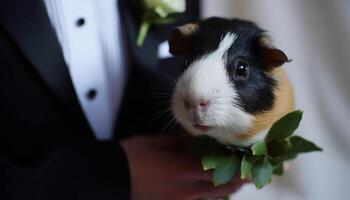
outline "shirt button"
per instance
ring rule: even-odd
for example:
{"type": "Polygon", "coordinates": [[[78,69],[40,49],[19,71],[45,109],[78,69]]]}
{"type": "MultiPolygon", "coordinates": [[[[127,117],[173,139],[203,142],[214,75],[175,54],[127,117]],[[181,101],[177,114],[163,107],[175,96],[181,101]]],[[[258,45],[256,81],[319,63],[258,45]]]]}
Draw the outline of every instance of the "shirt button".
{"type": "Polygon", "coordinates": [[[76,22],[76,26],[80,27],[84,25],[85,23],[85,19],[83,18],[79,18],[76,22]]]}
{"type": "Polygon", "coordinates": [[[97,94],[97,91],[95,89],[91,89],[87,92],[86,96],[88,100],[94,100],[92,99],[96,98],[97,94]]]}

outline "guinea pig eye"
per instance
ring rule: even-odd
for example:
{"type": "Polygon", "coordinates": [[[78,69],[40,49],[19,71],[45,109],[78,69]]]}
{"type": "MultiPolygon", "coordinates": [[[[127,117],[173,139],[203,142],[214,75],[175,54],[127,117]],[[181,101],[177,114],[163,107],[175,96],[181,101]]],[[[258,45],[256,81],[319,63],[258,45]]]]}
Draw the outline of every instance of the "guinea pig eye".
{"type": "Polygon", "coordinates": [[[242,61],[238,61],[236,66],[235,77],[236,80],[246,80],[248,78],[249,72],[249,66],[246,62],[242,61]]]}

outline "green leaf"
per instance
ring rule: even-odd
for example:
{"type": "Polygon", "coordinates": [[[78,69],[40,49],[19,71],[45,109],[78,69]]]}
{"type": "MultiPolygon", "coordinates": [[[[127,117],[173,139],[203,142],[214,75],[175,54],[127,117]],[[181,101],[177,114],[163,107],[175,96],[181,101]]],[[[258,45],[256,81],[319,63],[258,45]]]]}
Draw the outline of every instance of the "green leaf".
{"type": "Polygon", "coordinates": [[[296,158],[298,154],[299,153],[292,151],[294,150],[289,150],[291,151],[288,151],[282,156],[283,160],[291,160],[296,158]]]}
{"type": "Polygon", "coordinates": [[[220,159],[215,168],[213,175],[212,180],[215,186],[216,186],[227,183],[227,182],[231,181],[233,177],[238,171],[240,164],[240,162],[236,155],[232,155],[230,156],[225,156],[220,159]]]}
{"type": "Polygon", "coordinates": [[[205,170],[215,169],[215,168],[217,164],[220,160],[222,157],[223,156],[213,155],[204,155],[201,160],[202,164],[202,168],[205,170]]]}
{"type": "Polygon", "coordinates": [[[294,132],[298,127],[302,118],[303,112],[299,110],[297,110],[287,114],[283,117],[273,124],[267,135],[267,139],[268,141],[279,140],[284,139],[292,135],[294,132]]]}
{"type": "Polygon", "coordinates": [[[240,167],[241,175],[241,179],[245,179],[246,178],[250,175],[253,164],[253,159],[248,156],[249,155],[244,155],[241,163],[241,169],[240,167]]]}
{"type": "Polygon", "coordinates": [[[273,174],[279,175],[283,175],[284,171],[283,162],[279,162],[278,164],[274,165],[273,166],[273,174]]]}
{"type": "Polygon", "coordinates": [[[279,158],[268,158],[271,165],[275,166],[281,163],[282,161],[283,163],[283,159],[279,158]]]}
{"type": "Polygon", "coordinates": [[[264,186],[271,180],[272,176],[273,168],[268,159],[266,158],[268,157],[264,157],[262,158],[256,162],[254,164],[252,168],[252,175],[253,181],[257,189],[261,189],[264,186]]]}
{"type": "Polygon", "coordinates": [[[286,151],[286,147],[287,143],[285,141],[281,140],[274,140],[276,141],[272,141],[267,144],[267,154],[271,157],[276,158],[283,157],[285,155],[286,151]]]}
{"type": "Polygon", "coordinates": [[[294,136],[290,138],[290,142],[294,151],[295,152],[299,153],[303,153],[315,151],[322,151],[322,149],[321,148],[317,146],[313,143],[299,136],[294,136]]]}
{"type": "Polygon", "coordinates": [[[263,155],[265,154],[267,150],[266,143],[263,141],[259,141],[255,143],[254,143],[252,147],[251,146],[252,152],[253,155],[257,155],[258,156],[263,155]]]}

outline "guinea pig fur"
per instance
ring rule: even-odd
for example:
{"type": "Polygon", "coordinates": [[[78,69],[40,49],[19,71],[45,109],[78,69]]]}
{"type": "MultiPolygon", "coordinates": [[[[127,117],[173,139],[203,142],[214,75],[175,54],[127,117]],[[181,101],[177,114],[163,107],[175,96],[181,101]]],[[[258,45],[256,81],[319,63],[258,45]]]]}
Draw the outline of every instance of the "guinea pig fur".
{"type": "Polygon", "coordinates": [[[280,66],[289,61],[285,53],[274,47],[265,32],[252,22],[236,19],[211,18],[195,23],[191,23],[174,29],[169,41],[170,51],[174,56],[185,56],[186,60],[185,69],[177,82],[172,98],[172,110],[176,119],[193,136],[208,135],[222,143],[246,146],[263,139],[271,125],[284,115],[293,110],[294,102],[292,87],[284,71],[280,66]]]}

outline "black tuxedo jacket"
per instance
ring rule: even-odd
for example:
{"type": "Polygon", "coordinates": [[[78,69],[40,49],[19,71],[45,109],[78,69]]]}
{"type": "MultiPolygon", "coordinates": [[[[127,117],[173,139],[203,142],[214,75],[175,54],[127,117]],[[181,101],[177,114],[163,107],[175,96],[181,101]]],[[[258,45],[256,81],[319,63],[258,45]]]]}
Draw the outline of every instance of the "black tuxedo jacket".
{"type": "MultiPolygon", "coordinates": [[[[132,134],[149,133],[159,133],[169,120],[170,116],[161,117],[155,120],[149,120],[155,112],[169,105],[163,104],[171,97],[159,98],[154,93],[170,93],[174,83],[171,79],[176,77],[180,72],[182,65],[181,59],[172,58],[161,60],[157,59],[157,50],[159,43],[167,39],[174,24],[152,27],[142,48],[135,47],[135,40],[139,17],[128,0],[119,0],[125,50],[128,57],[128,77],[121,111],[116,122],[114,142],[101,142],[96,140],[83,114],[74,91],[58,41],[50,24],[45,7],[41,0],[0,0],[0,199],[4,200],[13,199],[39,200],[66,199],[130,199],[130,187],[127,162],[124,154],[117,141],[132,134]]],[[[176,23],[180,24],[198,19],[198,1],[189,0],[187,4],[187,13],[176,23]]]]}

